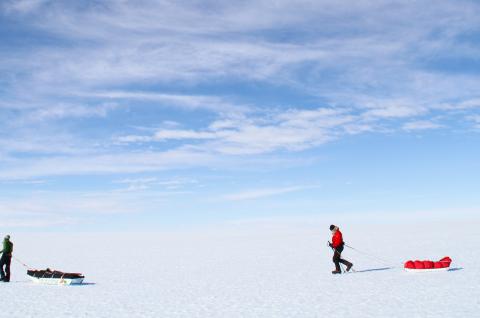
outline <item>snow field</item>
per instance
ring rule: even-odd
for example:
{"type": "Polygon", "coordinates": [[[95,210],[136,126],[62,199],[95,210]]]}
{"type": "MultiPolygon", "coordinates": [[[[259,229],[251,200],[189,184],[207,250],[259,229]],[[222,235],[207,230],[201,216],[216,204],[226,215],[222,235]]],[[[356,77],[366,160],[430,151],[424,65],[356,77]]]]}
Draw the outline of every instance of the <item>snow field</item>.
{"type": "Polygon", "coordinates": [[[338,223],[348,244],[370,255],[368,257],[346,248],[342,255],[353,262],[358,273],[332,276],[331,252],[327,247],[329,219],[313,222],[251,223],[165,233],[56,233],[52,234],[18,233],[11,236],[15,246],[15,256],[38,269],[49,267],[66,271],[84,272],[88,284],[83,286],[45,286],[32,284],[25,275],[25,269],[16,262],[12,263],[12,283],[0,285],[3,300],[2,315],[10,317],[328,317],[477,317],[480,306],[480,272],[478,268],[480,235],[477,221],[467,220],[460,222],[443,221],[393,224],[338,223]],[[402,262],[408,259],[438,259],[447,255],[453,258],[452,271],[436,273],[407,273],[402,270],[402,262]]]}

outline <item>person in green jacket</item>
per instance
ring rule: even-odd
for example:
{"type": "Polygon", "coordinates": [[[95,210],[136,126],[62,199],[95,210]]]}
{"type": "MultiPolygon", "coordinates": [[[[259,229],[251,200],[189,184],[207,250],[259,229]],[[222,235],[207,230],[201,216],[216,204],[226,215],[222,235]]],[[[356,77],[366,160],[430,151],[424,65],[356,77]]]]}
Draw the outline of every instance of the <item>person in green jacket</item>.
{"type": "Polygon", "coordinates": [[[13,249],[13,244],[10,240],[10,235],[6,235],[3,242],[3,248],[0,252],[2,255],[0,259],[0,281],[7,282],[11,281],[10,280],[10,267],[13,249]],[[4,268],[5,266],[5,270],[4,272],[4,268]]]}

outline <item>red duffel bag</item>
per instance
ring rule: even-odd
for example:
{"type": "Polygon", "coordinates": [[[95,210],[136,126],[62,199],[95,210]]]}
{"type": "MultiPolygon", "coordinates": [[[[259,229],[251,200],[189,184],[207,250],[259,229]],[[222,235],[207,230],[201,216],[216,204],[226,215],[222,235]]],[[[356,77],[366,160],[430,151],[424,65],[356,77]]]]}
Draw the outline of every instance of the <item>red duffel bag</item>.
{"type": "Polygon", "coordinates": [[[434,262],[427,260],[426,260],[422,263],[424,263],[424,268],[426,269],[430,269],[434,268],[434,262]]]}
{"type": "Polygon", "coordinates": [[[406,262],[405,261],[404,268],[411,269],[415,269],[415,265],[413,261],[411,260],[410,260],[406,262]]]}
{"type": "Polygon", "coordinates": [[[443,265],[446,265],[442,262],[435,262],[434,264],[434,268],[444,268],[445,266],[443,265]]]}
{"type": "Polygon", "coordinates": [[[447,257],[442,258],[439,262],[443,263],[444,265],[444,267],[449,267],[452,261],[450,257],[446,256],[447,257]]]}
{"type": "Polygon", "coordinates": [[[414,262],[415,268],[416,269],[423,269],[425,268],[424,265],[423,261],[417,260],[414,262]]]}

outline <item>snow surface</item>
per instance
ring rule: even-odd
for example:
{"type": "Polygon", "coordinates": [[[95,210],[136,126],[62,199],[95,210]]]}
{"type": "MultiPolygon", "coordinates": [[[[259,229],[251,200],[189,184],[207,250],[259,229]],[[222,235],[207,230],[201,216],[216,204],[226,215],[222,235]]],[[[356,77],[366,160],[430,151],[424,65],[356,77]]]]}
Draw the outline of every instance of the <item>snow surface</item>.
{"type": "Polygon", "coordinates": [[[329,219],[311,222],[248,222],[219,227],[164,233],[134,233],[82,234],[56,233],[52,234],[18,233],[11,236],[15,246],[15,256],[39,269],[48,267],[68,271],[79,271],[85,273],[87,285],[79,286],[59,286],[37,285],[29,281],[22,266],[17,262],[12,263],[12,283],[0,285],[2,304],[0,316],[5,317],[479,317],[480,299],[480,248],[479,222],[470,220],[454,222],[446,221],[389,224],[339,223],[347,243],[364,252],[380,257],[383,261],[346,249],[343,256],[355,263],[356,274],[332,275],[331,251],[327,247],[329,219]],[[402,264],[407,259],[437,259],[449,255],[453,260],[451,271],[435,273],[408,273],[403,271],[402,264]]]}

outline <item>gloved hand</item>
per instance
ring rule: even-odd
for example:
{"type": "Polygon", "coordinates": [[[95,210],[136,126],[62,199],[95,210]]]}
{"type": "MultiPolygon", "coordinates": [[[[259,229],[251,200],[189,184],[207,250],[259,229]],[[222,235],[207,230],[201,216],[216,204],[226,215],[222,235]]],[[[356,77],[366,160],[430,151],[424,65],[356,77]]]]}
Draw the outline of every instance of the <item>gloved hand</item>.
{"type": "Polygon", "coordinates": [[[331,242],[328,242],[329,247],[333,248],[333,246],[331,242]]]}

